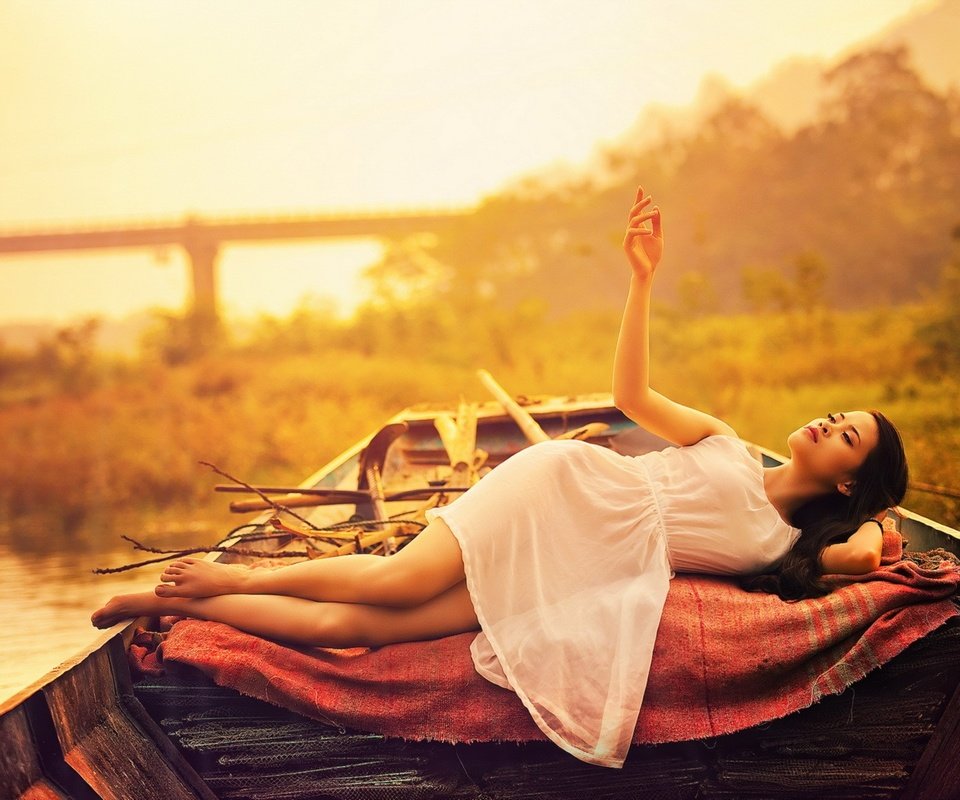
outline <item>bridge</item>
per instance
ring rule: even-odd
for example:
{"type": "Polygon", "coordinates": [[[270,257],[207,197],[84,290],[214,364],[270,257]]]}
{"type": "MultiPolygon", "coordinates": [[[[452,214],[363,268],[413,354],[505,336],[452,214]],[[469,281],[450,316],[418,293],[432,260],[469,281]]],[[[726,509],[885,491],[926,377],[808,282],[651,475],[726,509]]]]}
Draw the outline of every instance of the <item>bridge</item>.
{"type": "Polygon", "coordinates": [[[424,233],[441,233],[473,212],[473,208],[451,210],[312,214],[210,218],[189,215],[180,221],[162,222],[131,222],[99,227],[73,226],[69,228],[10,231],[0,231],[0,254],[19,254],[70,251],[180,247],[186,254],[191,274],[192,293],[190,305],[196,318],[214,320],[217,316],[217,261],[225,245],[300,240],[367,238],[401,238],[424,233]]]}

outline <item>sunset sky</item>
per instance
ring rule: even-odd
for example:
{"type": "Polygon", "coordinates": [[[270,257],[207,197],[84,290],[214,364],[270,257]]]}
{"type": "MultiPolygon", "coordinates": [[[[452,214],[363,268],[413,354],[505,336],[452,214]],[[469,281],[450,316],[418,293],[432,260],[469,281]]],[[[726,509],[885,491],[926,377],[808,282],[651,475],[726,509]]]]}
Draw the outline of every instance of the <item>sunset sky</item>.
{"type": "MultiPolygon", "coordinates": [[[[0,53],[3,98],[0,117],[0,231],[129,220],[324,210],[470,205],[519,174],[559,161],[582,163],[600,141],[618,138],[647,103],[689,104],[706,74],[719,74],[736,86],[747,87],[792,54],[831,58],[905,14],[931,4],[922,0],[812,0],[770,3],[765,0],[709,0],[552,2],[405,0],[401,2],[354,0],[115,3],[102,0],[5,0],[0,6],[0,26],[6,33],[0,53]]],[[[4,290],[0,295],[0,322],[97,313],[118,316],[153,305],[179,307],[187,293],[183,256],[175,250],[165,254],[128,252],[0,258],[4,290]]],[[[229,247],[220,266],[223,305],[234,314],[286,313],[305,292],[333,295],[347,309],[358,297],[357,271],[379,252],[375,243],[363,242],[335,246],[229,247]]]]}

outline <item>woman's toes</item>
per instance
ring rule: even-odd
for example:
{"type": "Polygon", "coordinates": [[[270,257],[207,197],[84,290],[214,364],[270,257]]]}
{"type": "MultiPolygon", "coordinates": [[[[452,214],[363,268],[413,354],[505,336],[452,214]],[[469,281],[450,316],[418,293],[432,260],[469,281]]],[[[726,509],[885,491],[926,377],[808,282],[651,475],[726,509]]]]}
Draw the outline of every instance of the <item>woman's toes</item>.
{"type": "Polygon", "coordinates": [[[157,596],[166,597],[173,596],[173,589],[174,588],[162,583],[155,587],[154,591],[157,596]]]}

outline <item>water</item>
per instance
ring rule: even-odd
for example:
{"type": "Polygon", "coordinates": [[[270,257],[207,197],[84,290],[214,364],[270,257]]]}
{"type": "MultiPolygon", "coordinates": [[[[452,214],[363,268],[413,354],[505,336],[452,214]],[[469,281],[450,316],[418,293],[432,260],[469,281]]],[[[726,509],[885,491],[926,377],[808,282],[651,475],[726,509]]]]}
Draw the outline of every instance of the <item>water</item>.
{"type": "Polygon", "coordinates": [[[113,594],[151,589],[164,566],[159,564],[113,575],[95,575],[90,571],[96,567],[115,566],[148,557],[131,553],[129,548],[115,553],[89,552],[17,553],[0,543],[0,654],[0,703],[85,647],[102,634],[89,623],[90,614],[113,594]]]}

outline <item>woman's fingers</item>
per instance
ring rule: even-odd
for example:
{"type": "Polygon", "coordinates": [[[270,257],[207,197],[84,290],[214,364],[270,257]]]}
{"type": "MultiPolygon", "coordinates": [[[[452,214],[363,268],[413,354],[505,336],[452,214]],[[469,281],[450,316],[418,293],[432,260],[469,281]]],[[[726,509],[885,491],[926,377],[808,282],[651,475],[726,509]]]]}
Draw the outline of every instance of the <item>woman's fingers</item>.
{"type": "Polygon", "coordinates": [[[661,213],[659,207],[654,207],[652,214],[652,234],[658,238],[662,237],[662,222],[661,213]]]}
{"type": "Polygon", "coordinates": [[[648,195],[648,196],[641,200],[635,203],[633,207],[630,210],[628,217],[632,217],[638,212],[647,206],[652,202],[652,197],[648,195]]]}
{"type": "Polygon", "coordinates": [[[628,220],[630,220],[648,206],[652,200],[652,197],[648,197],[643,200],[635,204],[630,210],[628,214],[628,220]]]}
{"type": "Polygon", "coordinates": [[[653,211],[631,216],[629,223],[629,229],[636,229],[647,221],[654,220],[654,225],[656,225],[659,217],[659,211],[653,211]]]}

